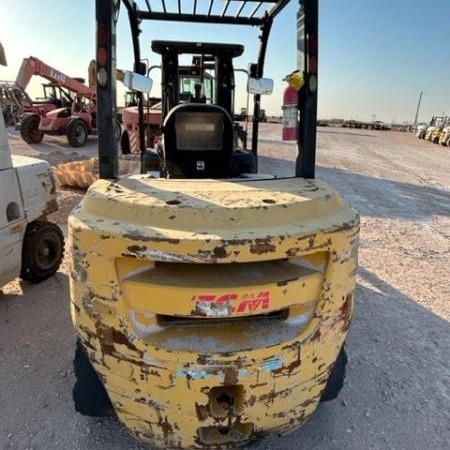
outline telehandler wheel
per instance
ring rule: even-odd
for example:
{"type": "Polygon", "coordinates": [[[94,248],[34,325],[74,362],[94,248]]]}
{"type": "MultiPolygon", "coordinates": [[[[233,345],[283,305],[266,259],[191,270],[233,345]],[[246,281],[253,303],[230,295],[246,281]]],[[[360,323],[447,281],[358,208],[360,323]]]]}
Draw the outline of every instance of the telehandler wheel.
{"type": "Polygon", "coordinates": [[[112,416],[114,412],[111,402],[103,385],[97,374],[91,364],[80,342],[77,340],[74,361],[73,363],[76,380],[72,393],[75,410],[83,415],[92,416],[112,416]]]}
{"type": "Polygon", "coordinates": [[[44,134],[43,132],[39,131],[39,124],[40,120],[38,115],[32,115],[25,118],[22,122],[20,130],[21,136],[24,141],[29,144],[34,144],[42,142],[44,134]]]}
{"type": "Polygon", "coordinates": [[[120,144],[122,155],[126,155],[130,154],[130,143],[129,136],[127,131],[123,131],[120,141],[120,144]]]}
{"type": "Polygon", "coordinates": [[[11,111],[8,107],[4,107],[2,110],[3,118],[4,118],[5,126],[7,127],[13,124],[12,112],[11,111]]]}
{"type": "Polygon", "coordinates": [[[59,227],[53,223],[36,221],[28,224],[25,234],[22,251],[22,257],[21,278],[29,281],[33,283],[38,283],[48,278],[56,272],[60,266],[64,252],[64,237],[59,227]]]}
{"type": "Polygon", "coordinates": [[[344,347],[343,347],[336,361],[335,365],[329,378],[325,389],[320,400],[322,402],[330,401],[337,398],[343,386],[346,374],[347,354],[344,347]]]}
{"type": "Polygon", "coordinates": [[[80,119],[76,119],[70,122],[67,134],[68,141],[71,146],[77,148],[82,147],[86,144],[88,135],[88,131],[86,126],[84,122],[80,119]]]}

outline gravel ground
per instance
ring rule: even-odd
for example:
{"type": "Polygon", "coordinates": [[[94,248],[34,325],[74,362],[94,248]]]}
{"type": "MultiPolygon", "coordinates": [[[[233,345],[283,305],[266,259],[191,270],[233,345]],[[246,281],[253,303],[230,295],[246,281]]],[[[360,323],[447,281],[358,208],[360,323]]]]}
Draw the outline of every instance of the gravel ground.
{"type": "MultiPolygon", "coordinates": [[[[317,176],[332,183],[361,214],[362,227],[356,310],[348,341],[349,361],[346,384],[338,400],[322,405],[302,428],[286,436],[266,438],[254,450],[314,449],[447,450],[450,445],[450,292],[449,286],[450,238],[450,149],[439,147],[404,133],[320,128],[318,132],[318,157],[317,176]]],[[[60,270],[54,277],[39,285],[31,285],[17,280],[4,287],[0,299],[0,449],[35,450],[142,450],[146,448],[131,438],[115,419],[88,419],[75,413],[70,399],[73,382],[72,361],[75,338],[70,321],[69,306],[68,264],[66,258],[60,270]]],[[[9,132],[13,152],[42,157],[51,163],[92,156],[96,151],[95,139],[74,154],[63,138],[45,138],[44,143],[30,147],[23,143],[14,131],[9,132]]],[[[285,174],[291,173],[289,162],[295,157],[295,145],[278,143],[279,125],[263,124],[261,136],[262,170],[285,174]]],[[[60,191],[59,196],[61,210],[53,218],[64,227],[67,214],[82,198],[82,191],[60,191]]]]}

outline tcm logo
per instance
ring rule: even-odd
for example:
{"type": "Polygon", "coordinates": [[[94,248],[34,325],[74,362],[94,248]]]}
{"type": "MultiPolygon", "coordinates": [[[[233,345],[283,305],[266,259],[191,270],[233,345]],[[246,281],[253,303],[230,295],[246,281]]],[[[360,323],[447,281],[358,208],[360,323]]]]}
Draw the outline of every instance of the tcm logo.
{"type": "Polygon", "coordinates": [[[194,295],[192,299],[196,303],[213,305],[218,307],[228,305],[233,301],[233,306],[231,310],[234,313],[242,313],[260,311],[269,309],[270,305],[270,291],[262,291],[258,293],[248,293],[244,294],[230,293],[218,295],[212,294],[202,294],[194,295]]]}
{"type": "Polygon", "coordinates": [[[65,83],[65,75],[53,69],[51,69],[50,73],[51,77],[55,78],[57,80],[61,83],[65,83]]]}

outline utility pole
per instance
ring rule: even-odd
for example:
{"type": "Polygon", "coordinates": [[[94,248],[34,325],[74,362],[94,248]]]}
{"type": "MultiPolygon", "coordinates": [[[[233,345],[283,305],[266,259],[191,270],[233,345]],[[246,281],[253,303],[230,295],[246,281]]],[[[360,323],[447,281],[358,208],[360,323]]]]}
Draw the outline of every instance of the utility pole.
{"type": "Polygon", "coordinates": [[[417,106],[415,118],[413,128],[415,130],[417,126],[417,124],[419,112],[420,107],[423,93],[423,91],[421,91],[420,94],[417,106]]]}

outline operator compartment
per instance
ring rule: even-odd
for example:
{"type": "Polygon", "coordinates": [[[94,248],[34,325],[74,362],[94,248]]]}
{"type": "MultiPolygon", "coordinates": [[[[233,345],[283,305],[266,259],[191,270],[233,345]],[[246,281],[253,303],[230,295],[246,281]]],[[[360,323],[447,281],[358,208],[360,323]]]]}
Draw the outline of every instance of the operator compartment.
{"type": "Polygon", "coordinates": [[[219,106],[189,103],[179,105],[171,110],[164,123],[164,157],[167,168],[167,175],[173,178],[228,178],[232,172],[233,132],[233,122],[227,111],[219,106]]]}

